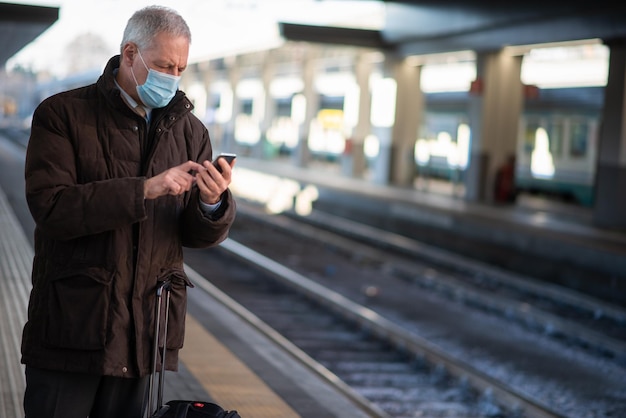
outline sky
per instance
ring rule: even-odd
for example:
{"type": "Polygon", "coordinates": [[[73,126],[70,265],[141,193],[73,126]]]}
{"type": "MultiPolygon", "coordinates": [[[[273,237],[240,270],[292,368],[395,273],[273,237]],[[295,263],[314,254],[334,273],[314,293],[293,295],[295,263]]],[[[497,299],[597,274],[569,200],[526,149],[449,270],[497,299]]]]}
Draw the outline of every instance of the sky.
{"type": "Polygon", "coordinates": [[[190,62],[275,46],[281,42],[276,22],[285,21],[300,23],[356,26],[370,28],[381,28],[384,20],[384,7],[381,2],[356,0],[339,1],[291,0],[98,0],[7,0],[12,3],[60,7],[58,21],[32,43],[21,50],[7,62],[8,70],[18,65],[38,71],[44,69],[58,74],[63,73],[62,58],[68,44],[78,36],[88,33],[101,36],[110,50],[110,56],[119,53],[119,45],[127,21],[134,11],[148,5],[157,4],[173,8],[185,18],[192,32],[192,43],[190,49],[190,62]]]}

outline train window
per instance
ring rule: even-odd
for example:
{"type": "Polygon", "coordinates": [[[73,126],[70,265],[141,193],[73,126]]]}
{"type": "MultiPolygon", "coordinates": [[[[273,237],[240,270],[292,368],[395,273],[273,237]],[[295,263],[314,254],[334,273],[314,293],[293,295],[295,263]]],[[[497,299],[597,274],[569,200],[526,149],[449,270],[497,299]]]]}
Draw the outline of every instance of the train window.
{"type": "Polygon", "coordinates": [[[275,115],[278,117],[282,116],[287,117],[291,117],[292,103],[292,98],[291,97],[287,98],[280,98],[275,100],[275,115]]]}
{"type": "Polygon", "coordinates": [[[573,119],[571,123],[570,156],[573,157],[585,157],[587,153],[589,132],[589,125],[586,120],[582,119],[573,119]]]}
{"type": "Polygon", "coordinates": [[[414,160],[420,166],[429,166],[429,174],[447,178],[450,173],[449,169],[465,169],[467,165],[469,147],[470,129],[465,116],[459,113],[427,112],[425,116],[425,121],[419,128],[414,150],[414,160]]]}
{"type": "Polygon", "coordinates": [[[440,133],[445,132],[456,142],[456,138],[459,121],[461,118],[459,115],[455,114],[431,113],[427,113],[425,127],[427,129],[429,137],[437,137],[440,133]]]}
{"type": "Polygon", "coordinates": [[[253,107],[253,100],[251,99],[241,99],[241,113],[244,114],[248,115],[252,115],[253,107]]]}
{"type": "Polygon", "coordinates": [[[535,145],[535,138],[537,130],[541,125],[540,125],[539,121],[533,120],[528,120],[526,124],[526,128],[524,133],[524,137],[523,150],[525,154],[530,155],[534,149],[535,145]]]}
{"type": "Polygon", "coordinates": [[[550,122],[549,127],[549,150],[553,157],[559,157],[562,155],[564,131],[564,119],[555,119],[550,122]]]}
{"type": "Polygon", "coordinates": [[[332,109],[343,110],[344,106],[344,96],[335,96],[321,95],[320,98],[319,109],[332,109]]]}
{"type": "Polygon", "coordinates": [[[221,105],[221,95],[215,92],[211,92],[208,101],[209,101],[208,105],[213,108],[216,109],[220,107],[221,105]]]}

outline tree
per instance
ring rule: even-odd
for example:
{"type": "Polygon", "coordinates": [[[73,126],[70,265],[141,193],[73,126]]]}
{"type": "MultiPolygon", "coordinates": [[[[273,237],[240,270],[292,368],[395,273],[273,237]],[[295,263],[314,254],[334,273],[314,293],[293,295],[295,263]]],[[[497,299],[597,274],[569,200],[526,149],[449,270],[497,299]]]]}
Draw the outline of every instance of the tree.
{"type": "Polygon", "coordinates": [[[91,33],[85,33],[78,36],[71,42],[65,48],[67,60],[66,74],[69,75],[83,72],[95,69],[102,68],[106,62],[114,53],[111,48],[104,40],[101,36],[91,33]]]}

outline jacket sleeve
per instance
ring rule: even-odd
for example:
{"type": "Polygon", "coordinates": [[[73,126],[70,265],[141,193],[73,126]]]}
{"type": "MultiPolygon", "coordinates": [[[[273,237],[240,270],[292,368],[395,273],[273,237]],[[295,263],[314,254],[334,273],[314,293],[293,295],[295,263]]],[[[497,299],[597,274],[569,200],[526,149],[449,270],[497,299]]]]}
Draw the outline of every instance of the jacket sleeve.
{"type": "Polygon", "coordinates": [[[208,215],[205,214],[200,206],[199,199],[199,195],[195,194],[185,211],[182,222],[182,242],[184,246],[192,248],[205,248],[217,245],[227,238],[231,226],[235,218],[236,210],[236,203],[230,191],[229,189],[222,195],[222,203],[215,213],[208,215]]]}
{"type": "Polygon", "coordinates": [[[76,106],[72,98],[54,96],[42,102],[34,114],[26,157],[25,170],[26,197],[30,211],[36,224],[53,239],[66,240],[110,230],[142,220],[146,215],[143,199],[143,186],[145,179],[141,177],[108,178],[106,161],[102,161],[99,166],[88,161],[78,161],[79,147],[85,147],[88,141],[94,141],[91,131],[95,130],[96,120],[87,113],[81,114],[80,106],[76,106]],[[92,165],[91,172],[87,174],[78,168],[81,166],[92,165]]]}

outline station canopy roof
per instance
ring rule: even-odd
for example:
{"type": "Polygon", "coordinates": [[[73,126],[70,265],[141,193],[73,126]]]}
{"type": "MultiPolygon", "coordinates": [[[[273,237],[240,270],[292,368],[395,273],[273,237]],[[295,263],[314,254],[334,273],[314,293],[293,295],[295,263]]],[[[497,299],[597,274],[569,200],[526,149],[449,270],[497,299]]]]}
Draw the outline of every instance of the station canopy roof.
{"type": "MultiPolygon", "coordinates": [[[[607,41],[626,40],[626,8],[623,4],[609,0],[571,0],[566,2],[546,0],[510,0],[504,1],[482,0],[399,0],[395,1],[384,1],[385,11],[384,27],[379,30],[326,26],[316,26],[285,22],[279,22],[280,33],[286,40],[371,47],[395,52],[402,56],[432,54],[468,50],[483,51],[496,50],[506,46],[515,46],[597,39],[607,41]]],[[[323,0],[330,2],[337,0],[323,0]]]]}
{"type": "Polygon", "coordinates": [[[7,3],[0,2],[0,68],[3,68],[8,60],[20,50],[40,35],[58,20],[59,12],[59,7],[49,7],[7,3]]]}
{"type": "MultiPolygon", "coordinates": [[[[509,0],[505,1],[483,0],[384,0],[385,12],[384,26],[380,29],[363,29],[352,27],[318,26],[284,22],[278,22],[281,35],[287,40],[369,47],[391,51],[403,56],[431,54],[468,50],[483,51],[496,50],[506,46],[526,45],[594,39],[622,42],[626,41],[626,6],[613,0],[570,0],[566,2],[556,0],[509,0]]],[[[7,60],[49,28],[58,20],[60,8],[7,3],[0,2],[0,65],[4,66],[7,60]]],[[[319,0],[331,3],[338,0],[319,0]]]]}

